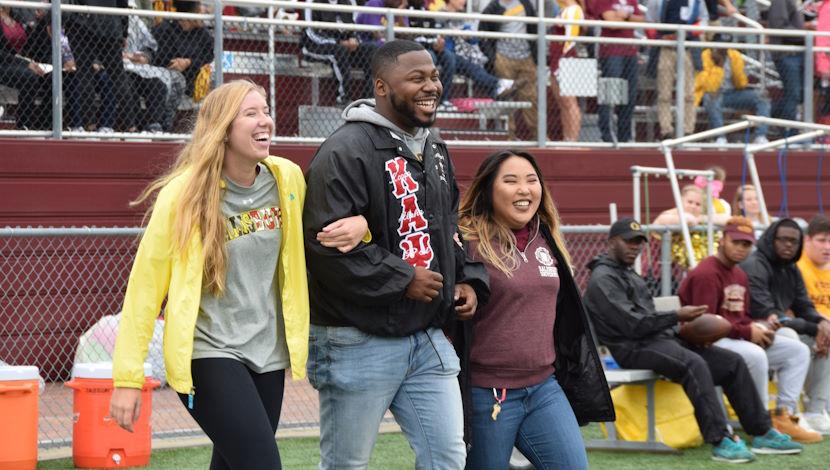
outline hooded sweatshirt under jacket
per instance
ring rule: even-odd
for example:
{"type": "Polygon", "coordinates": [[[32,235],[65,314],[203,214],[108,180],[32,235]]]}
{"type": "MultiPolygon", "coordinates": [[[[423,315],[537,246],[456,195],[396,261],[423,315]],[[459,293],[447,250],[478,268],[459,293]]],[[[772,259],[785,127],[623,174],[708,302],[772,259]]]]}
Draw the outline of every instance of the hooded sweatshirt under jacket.
{"type": "Polygon", "coordinates": [[[796,264],[801,256],[803,245],[803,234],[799,228],[799,242],[794,259],[787,261],[780,259],[775,252],[774,243],[777,230],[786,221],[786,226],[799,227],[793,219],[782,219],[770,225],[757,243],[757,249],[740,266],[749,276],[750,298],[750,315],[756,319],[766,319],[772,314],[776,314],[784,325],[793,329],[800,333],[815,336],[817,332],[817,325],[823,318],[816,310],[807,293],[803,279],[796,264]],[[795,319],[784,316],[789,309],[795,314],[795,319]]]}
{"type": "Polygon", "coordinates": [[[465,252],[456,241],[458,192],[446,145],[426,129],[418,129],[414,135],[406,133],[375,111],[374,100],[359,100],[345,109],[343,115],[347,122],[332,134],[319,148],[307,171],[308,187],[303,218],[304,224],[312,324],[326,326],[354,326],[367,333],[383,336],[406,336],[429,327],[441,327],[454,317],[454,288],[457,283],[468,283],[475,289],[480,305],[487,301],[487,272],[482,264],[466,260],[465,252]],[[315,237],[322,227],[338,219],[359,214],[366,218],[372,238],[370,243],[362,243],[347,253],[321,246],[315,237]],[[406,290],[414,276],[415,266],[422,266],[443,275],[443,285],[437,297],[426,303],[406,298],[406,290]]]}
{"type": "Polygon", "coordinates": [[[656,311],[652,296],[645,281],[630,267],[622,264],[603,253],[588,263],[588,268],[592,270],[590,279],[583,297],[583,302],[595,328],[600,343],[608,347],[612,355],[619,361],[640,344],[656,340],[676,337],[678,320],[677,311],[661,312],[656,311]]]}

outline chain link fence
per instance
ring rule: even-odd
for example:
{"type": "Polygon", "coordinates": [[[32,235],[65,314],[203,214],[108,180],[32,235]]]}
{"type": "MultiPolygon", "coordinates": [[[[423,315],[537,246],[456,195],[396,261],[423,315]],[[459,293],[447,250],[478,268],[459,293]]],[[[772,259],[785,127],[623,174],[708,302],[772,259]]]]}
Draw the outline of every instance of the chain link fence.
{"type": "MultiPolygon", "coordinates": [[[[0,232],[0,263],[5,267],[0,274],[0,360],[10,364],[38,366],[46,385],[40,397],[39,444],[43,450],[71,446],[72,426],[72,391],[64,386],[75,362],[110,361],[115,338],[118,318],[141,228],[72,228],[18,229],[6,228],[0,232]]],[[[175,439],[203,435],[171,388],[163,387],[154,392],[151,425],[154,439],[175,439]]],[[[317,430],[319,423],[317,394],[306,381],[288,380],[279,432],[317,430]]],[[[584,290],[590,274],[586,266],[591,259],[605,250],[608,225],[564,227],[566,242],[572,255],[577,283],[584,290]]],[[[653,238],[643,256],[644,275],[653,281],[656,294],[660,292],[660,282],[666,290],[684,271],[661,254],[661,242],[653,238]],[[661,280],[660,267],[664,265],[671,268],[661,280]]],[[[162,320],[158,320],[148,359],[157,377],[164,382],[161,343],[162,320]]]]}
{"type": "MultiPolygon", "coordinates": [[[[446,140],[481,144],[493,140],[511,140],[514,144],[604,146],[624,145],[653,146],[660,137],[679,135],[735,121],[745,112],[818,122],[830,115],[830,80],[812,80],[830,74],[826,32],[763,29],[754,19],[776,24],[756,2],[749,2],[739,15],[723,19],[719,27],[655,23],[642,3],[589,1],[564,7],[549,1],[531,2],[540,10],[500,16],[496,0],[361,0],[355,5],[352,0],[256,1],[97,1],[93,4],[114,7],[130,4],[132,9],[92,7],[82,0],[59,6],[37,0],[0,0],[0,13],[4,26],[0,41],[0,135],[87,138],[185,139],[203,96],[220,82],[243,78],[261,84],[268,93],[276,126],[275,138],[285,142],[320,142],[342,123],[342,109],[353,100],[372,96],[369,63],[373,50],[392,37],[418,40],[431,52],[441,74],[444,89],[435,126],[446,140]]],[[[747,139],[732,136],[735,145],[747,139]]]]}

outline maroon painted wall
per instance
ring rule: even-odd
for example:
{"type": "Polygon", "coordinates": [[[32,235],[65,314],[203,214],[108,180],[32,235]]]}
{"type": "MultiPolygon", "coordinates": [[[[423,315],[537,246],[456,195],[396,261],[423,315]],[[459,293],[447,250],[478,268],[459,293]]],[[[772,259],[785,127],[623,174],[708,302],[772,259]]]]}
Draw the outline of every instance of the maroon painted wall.
{"type": "MultiPolygon", "coordinates": [[[[0,226],[138,226],[143,209],[130,209],[127,202],[136,197],[147,183],[173,162],[178,145],[167,143],[133,143],[80,141],[0,140],[0,226]]],[[[534,150],[566,224],[603,223],[608,220],[608,203],[617,202],[621,214],[630,213],[632,197],[630,166],[636,164],[647,166],[665,166],[662,154],[654,150],[546,150],[534,150]]],[[[816,183],[820,153],[790,152],[787,163],[790,211],[794,215],[807,218],[818,210],[816,183]]],[[[736,151],[689,151],[676,153],[677,168],[701,169],[710,164],[718,164],[726,168],[728,175],[725,196],[729,201],[741,179],[741,154],[736,151]]],[[[767,153],[756,156],[768,204],[773,215],[778,210],[781,191],[775,153],[767,153]]],[[[494,149],[454,148],[452,152],[460,186],[468,184],[481,160],[494,149]]],[[[666,178],[649,181],[651,212],[655,213],[672,205],[666,178]]],[[[316,147],[305,145],[279,145],[272,148],[273,154],[285,156],[305,167],[313,155],[316,147]]],[[[830,160],[823,167],[824,205],[830,207],[830,160]]]]}

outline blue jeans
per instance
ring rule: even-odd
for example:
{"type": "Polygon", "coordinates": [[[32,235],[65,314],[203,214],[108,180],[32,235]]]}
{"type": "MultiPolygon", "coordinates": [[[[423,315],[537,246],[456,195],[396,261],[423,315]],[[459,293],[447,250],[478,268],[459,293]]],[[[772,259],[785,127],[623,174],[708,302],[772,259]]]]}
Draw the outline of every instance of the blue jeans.
{"type": "Polygon", "coordinates": [[[432,56],[436,66],[440,69],[440,77],[443,87],[443,93],[441,99],[442,102],[452,98],[452,94],[453,78],[456,71],[457,56],[451,51],[445,48],[442,52],[436,53],[430,46],[429,50],[432,56]]]}
{"type": "Polygon", "coordinates": [[[783,95],[780,100],[779,111],[780,117],[784,119],[795,120],[798,104],[802,101],[804,68],[804,57],[800,54],[782,56],[775,59],[775,65],[782,81],[783,95]]]}
{"type": "MultiPolygon", "coordinates": [[[[615,107],[618,118],[616,135],[618,142],[627,142],[631,140],[631,120],[636,103],[637,95],[638,65],[636,56],[612,56],[599,59],[603,77],[614,78],[622,78],[628,81],[628,104],[615,107]]],[[[599,125],[603,141],[612,143],[611,126],[611,105],[598,106],[599,120],[599,125]]]]}
{"type": "Polygon", "coordinates": [[[538,470],[556,469],[587,470],[588,465],[584,442],[572,408],[554,375],[545,381],[530,387],[507,390],[505,401],[501,403],[501,411],[495,422],[491,416],[495,402],[493,389],[474,387],[472,391],[473,414],[472,423],[472,444],[466,466],[467,470],[502,470],[507,468],[512,450],[515,445],[538,470]]]}
{"type": "MultiPolygon", "coordinates": [[[[722,92],[714,94],[707,93],[703,97],[702,103],[707,112],[711,129],[723,126],[723,108],[725,107],[740,110],[747,110],[754,111],[758,116],[770,117],[770,103],[762,98],[754,89],[745,88],[740,90],[732,89],[722,92]]],[[[768,125],[759,125],[756,130],[756,137],[761,136],[766,136],[768,125]]]]}
{"type": "Polygon", "coordinates": [[[458,381],[459,361],[453,348],[440,329],[433,328],[404,337],[382,337],[369,334],[352,327],[329,327],[310,325],[308,376],[311,385],[319,391],[320,409],[321,469],[366,469],[381,421],[387,409],[391,411],[414,450],[417,469],[462,469],[465,461],[465,445],[463,441],[463,412],[458,381]]]}
{"type": "Polygon", "coordinates": [[[490,97],[495,98],[499,80],[499,78],[489,73],[481,66],[461,56],[456,55],[456,73],[467,77],[473,80],[474,84],[484,89],[490,97]]]}

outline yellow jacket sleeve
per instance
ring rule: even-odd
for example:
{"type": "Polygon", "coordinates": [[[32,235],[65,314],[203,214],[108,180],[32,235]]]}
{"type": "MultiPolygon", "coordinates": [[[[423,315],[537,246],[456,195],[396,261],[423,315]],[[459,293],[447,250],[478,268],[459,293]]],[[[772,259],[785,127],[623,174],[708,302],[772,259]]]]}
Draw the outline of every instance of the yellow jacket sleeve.
{"type": "Polygon", "coordinates": [[[745,88],[748,84],[748,79],[745,70],[745,65],[744,60],[740,52],[736,50],[730,49],[728,51],[728,56],[730,61],[732,72],[732,79],[734,88],[739,90],[745,88]]]}
{"type": "Polygon", "coordinates": [[[169,185],[161,190],[157,199],[150,219],[140,243],[130,275],[123,305],[113,357],[113,378],[115,387],[140,388],[144,385],[144,375],[143,364],[162,303],[167,295],[171,277],[172,257],[172,239],[174,206],[175,202],[173,188],[169,185]]]}
{"type": "Polygon", "coordinates": [[[716,65],[711,58],[711,49],[707,49],[702,52],[701,56],[703,68],[695,77],[695,106],[699,105],[702,100],[704,94],[717,92],[720,88],[724,77],[724,71],[722,67],[716,65]]]}

